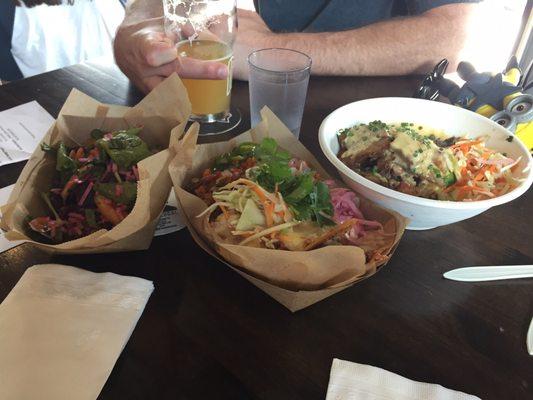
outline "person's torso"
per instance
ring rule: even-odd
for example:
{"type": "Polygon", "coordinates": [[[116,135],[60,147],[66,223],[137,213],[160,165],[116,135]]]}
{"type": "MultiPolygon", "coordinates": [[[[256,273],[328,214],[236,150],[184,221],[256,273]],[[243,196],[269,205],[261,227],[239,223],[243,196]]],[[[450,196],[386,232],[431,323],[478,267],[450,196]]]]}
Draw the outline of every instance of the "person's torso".
{"type": "Polygon", "coordinates": [[[124,10],[119,0],[76,0],[72,3],[64,0],[63,4],[51,6],[44,4],[32,7],[19,6],[15,8],[14,24],[11,45],[11,52],[22,73],[25,77],[92,59],[98,58],[113,59],[112,42],[116,29],[124,17],[124,10]]]}
{"type": "Polygon", "coordinates": [[[271,29],[276,32],[293,31],[306,31],[310,32],[337,31],[356,28],[407,13],[407,7],[404,0],[310,0],[302,1],[280,0],[255,0],[256,9],[271,29]]]}

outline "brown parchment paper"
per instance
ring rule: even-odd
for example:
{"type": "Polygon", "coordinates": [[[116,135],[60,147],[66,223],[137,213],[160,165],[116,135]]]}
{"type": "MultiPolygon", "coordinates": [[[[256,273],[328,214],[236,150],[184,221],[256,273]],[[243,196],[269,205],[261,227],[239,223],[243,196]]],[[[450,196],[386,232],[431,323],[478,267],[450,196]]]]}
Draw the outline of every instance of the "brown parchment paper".
{"type": "Polygon", "coordinates": [[[53,145],[59,141],[72,145],[77,144],[82,145],[89,139],[91,130],[98,128],[107,131],[117,130],[142,125],[143,129],[139,136],[146,141],[150,148],[162,150],[138,163],[139,177],[136,202],[130,214],[119,224],[109,230],[103,229],[85,237],[56,245],[50,245],[37,242],[27,236],[27,217],[47,214],[47,209],[39,194],[49,189],[54,174],[55,160],[45,154],[38,145],[23,170],[9,198],[8,203],[1,208],[2,215],[0,227],[6,231],[6,238],[10,240],[26,240],[33,245],[49,252],[60,253],[96,253],[141,250],[149,247],[160,215],[167,200],[171,187],[171,181],[168,175],[168,167],[171,157],[168,147],[172,137],[175,142],[182,134],[191,111],[191,107],[186,90],[177,75],[173,74],[159,85],[134,107],[102,104],[74,88],[62,108],[57,119],[41,142],[53,145]]]}
{"type": "Polygon", "coordinates": [[[405,229],[407,219],[392,211],[386,210],[361,198],[361,208],[367,218],[381,222],[390,239],[381,252],[386,256],[382,261],[366,263],[364,251],[356,246],[329,246],[306,252],[264,249],[223,243],[210,236],[203,226],[203,219],[195,217],[208,207],[202,200],[185,189],[193,176],[199,176],[203,170],[211,165],[215,157],[230,150],[240,143],[247,141],[259,142],[265,137],[273,137],[285,149],[295,156],[305,160],[324,177],[329,177],[311,153],[294,137],[290,131],[266,106],[262,111],[263,121],[254,128],[226,142],[203,144],[197,145],[198,128],[194,124],[180,141],[171,145],[171,151],[175,154],[169,166],[169,171],[177,198],[189,229],[194,239],[202,248],[228,265],[254,284],[291,310],[296,311],[344,289],[354,283],[375,273],[377,269],[385,264],[397,245],[405,229]]]}

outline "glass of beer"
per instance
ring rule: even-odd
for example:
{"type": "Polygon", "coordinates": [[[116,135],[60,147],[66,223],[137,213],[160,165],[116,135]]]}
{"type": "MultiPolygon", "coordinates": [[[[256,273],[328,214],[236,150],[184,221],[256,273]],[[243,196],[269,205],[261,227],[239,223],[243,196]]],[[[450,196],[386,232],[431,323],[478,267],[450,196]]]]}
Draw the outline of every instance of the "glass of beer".
{"type": "Polygon", "coordinates": [[[232,69],[232,48],[237,32],[236,0],[163,0],[165,20],[165,33],[176,43],[178,56],[184,58],[191,58],[201,62],[215,62],[222,63],[228,66],[228,75],[226,79],[208,79],[182,78],[183,83],[187,90],[192,107],[191,120],[200,122],[200,134],[215,134],[227,132],[237,126],[241,119],[239,111],[231,108],[232,69]]]}

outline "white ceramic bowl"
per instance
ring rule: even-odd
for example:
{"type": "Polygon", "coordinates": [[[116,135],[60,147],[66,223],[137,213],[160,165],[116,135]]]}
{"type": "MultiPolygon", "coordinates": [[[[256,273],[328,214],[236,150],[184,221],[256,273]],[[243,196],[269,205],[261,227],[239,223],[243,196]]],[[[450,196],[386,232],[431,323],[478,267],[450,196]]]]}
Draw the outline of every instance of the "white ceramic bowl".
{"type": "Polygon", "coordinates": [[[526,147],[516,138],[510,142],[506,140],[509,136],[509,132],[498,124],[476,113],[454,106],[438,102],[409,98],[375,98],[348,104],[332,112],[322,123],[319,130],[319,140],[321,148],[331,163],[337,168],[343,180],[348,186],[367,198],[387,208],[394,210],[411,220],[407,229],[423,230],[449,224],[475,216],[494,206],[506,203],[518,197],[528,190],[533,181],[532,158],[526,147]],[[524,180],[518,187],[504,195],[486,200],[467,202],[442,201],[422,198],[402,193],[379,185],[363,177],[352,170],[337,158],[339,147],[337,136],[339,130],[360,123],[366,123],[377,120],[389,123],[411,122],[432,129],[441,130],[448,135],[463,136],[470,138],[488,135],[487,147],[503,152],[513,158],[522,157],[519,167],[515,169],[515,174],[524,180]]]}

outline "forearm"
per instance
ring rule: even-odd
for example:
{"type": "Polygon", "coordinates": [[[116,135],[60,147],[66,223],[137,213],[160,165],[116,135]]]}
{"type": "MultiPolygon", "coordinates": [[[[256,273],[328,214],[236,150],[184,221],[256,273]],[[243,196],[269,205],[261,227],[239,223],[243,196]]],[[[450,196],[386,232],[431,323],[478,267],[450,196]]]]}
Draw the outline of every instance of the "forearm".
{"type": "Polygon", "coordinates": [[[127,4],[126,10],[125,17],[123,24],[133,24],[150,19],[162,17],[163,15],[163,7],[162,0],[129,0],[127,4]]]}
{"type": "Polygon", "coordinates": [[[454,69],[460,52],[464,46],[468,35],[467,28],[469,16],[475,5],[469,4],[460,4],[451,6],[444,6],[421,15],[379,22],[357,29],[342,32],[324,33],[292,33],[271,35],[267,46],[292,48],[310,55],[313,61],[312,73],[320,75],[400,75],[427,72],[442,58],[447,58],[450,62],[450,69],[454,69]]]}

